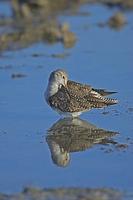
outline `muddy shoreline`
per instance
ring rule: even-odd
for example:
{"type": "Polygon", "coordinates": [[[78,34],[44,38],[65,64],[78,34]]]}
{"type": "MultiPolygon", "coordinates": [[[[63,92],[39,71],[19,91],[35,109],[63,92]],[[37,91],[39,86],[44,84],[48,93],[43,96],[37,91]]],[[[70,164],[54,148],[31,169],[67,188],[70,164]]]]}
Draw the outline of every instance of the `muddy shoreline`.
{"type": "Polygon", "coordinates": [[[8,50],[14,50],[28,47],[34,43],[38,42],[42,42],[52,44],[59,42],[63,44],[65,48],[70,48],[74,46],[76,42],[77,38],[75,34],[71,31],[71,27],[66,23],[59,23],[58,16],[63,13],[67,12],[75,14],[77,13],[81,5],[86,4],[94,4],[92,5],[100,4],[106,6],[111,9],[115,7],[117,8],[116,14],[110,18],[107,22],[99,22],[99,26],[102,27],[106,26],[110,26],[110,28],[118,29],[122,27],[128,23],[124,15],[123,11],[133,9],[133,1],[131,0],[124,1],[120,0],[99,0],[101,1],[93,0],[89,0],[71,1],[69,2],[65,0],[62,1],[58,0],[54,1],[54,2],[46,0],[44,1],[39,0],[35,2],[30,0],[26,1],[14,0],[10,3],[11,14],[10,18],[5,16],[0,17],[0,28],[5,31],[0,32],[0,51],[2,52],[8,50]]]}
{"type": "Polygon", "coordinates": [[[75,188],[70,188],[64,189],[66,188],[51,189],[47,189],[29,188],[25,188],[23,191],[23,192],[13,195],[0,194],[0,200],[32,200],[30,199],[37,200],[59,200],[63,199],[76,200],[122,200],[122,193],[116,190],[112,189],[108,189],[104,188],[100,189],[93,189],[85,188],[87,189],[75,188]]]}

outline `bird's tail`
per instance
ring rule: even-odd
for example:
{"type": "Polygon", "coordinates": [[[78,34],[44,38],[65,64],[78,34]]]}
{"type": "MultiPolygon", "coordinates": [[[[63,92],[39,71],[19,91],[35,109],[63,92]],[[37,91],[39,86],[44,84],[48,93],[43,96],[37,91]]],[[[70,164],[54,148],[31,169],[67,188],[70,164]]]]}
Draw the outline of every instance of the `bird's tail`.
{"type": "Polygon", "coordinates": [[[104,89],[93,89],[102,96],[106,96],[117,93],[118,92],[112,92],[114,91],[110,92],[112,91],[107,91],[104,89]]]}
{"type": "Polygon", "coordinates": [[[104,103],[105,101],[106,105],[113,105],[118,103],[118,100],[117,99],[105,98],[104,99],[104,103]]]}

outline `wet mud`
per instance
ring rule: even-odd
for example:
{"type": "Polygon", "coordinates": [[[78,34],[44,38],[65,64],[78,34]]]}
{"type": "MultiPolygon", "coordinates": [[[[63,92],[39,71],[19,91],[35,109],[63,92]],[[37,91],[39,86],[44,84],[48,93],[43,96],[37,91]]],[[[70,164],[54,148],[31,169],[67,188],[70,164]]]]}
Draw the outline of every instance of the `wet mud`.
{"type": "Polygon", "coordinates": [[[74,200],[122,200],[122,193],[116,190],[103,188],[104,189],[91,189],[71,188],[65,189],[61,188],[57,189],[45,189],[29,188],[25,188],[23,192],[19,194],[13,195],[5,195],[0,194],[0,199],[3,200],[32,200],[30,199],[39,200],[50,200],[48,199],[55,200],[61,200],[65,199],[74,200]]]}

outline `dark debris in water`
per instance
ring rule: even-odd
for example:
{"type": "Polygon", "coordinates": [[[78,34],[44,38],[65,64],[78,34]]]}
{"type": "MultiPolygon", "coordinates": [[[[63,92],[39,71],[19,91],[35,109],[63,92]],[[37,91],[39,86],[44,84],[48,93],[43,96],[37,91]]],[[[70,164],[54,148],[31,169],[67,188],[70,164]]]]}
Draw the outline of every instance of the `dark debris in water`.
{"type": "Polygon", "coordinates": [[[0,69],[2,70],[5,69],[3,70],[7,69],[6,70],[12,69],[13,66],[11,65],[3,65],[5,66],[0,66],[0,69]]]}
{"type": "Polygon", "coordinates": [[[0,200],[32,200],[30,199],[39,200],[61,200],[65,199],[74,200],[122,200],[122,198],[123,194],[119,191],[114,189],[110,189],[104,188],[96,189],[84,188],[86,189],[76,188],[70,188],[64,189],[66,188],[50,189],[45,189],[29,188],[25,188],[23,192],[19,193],[20,194],[12,195],[0,194],[0,200]]]}
{"type": "Polygon", "coordinates": [[[131,107],[129,107],[127,111],[130,113],[132,113],[133,112],[133,108],[131,107]]]}
{"type": "Polygon", "coordinates": [[[133,143],[133,142],[132,138],[128,138],[130,137],[126,138],[125,137],[125,142],[123,143],[115,141],[111,140],[113,141],[110,140],[110,144],[109,142],[108,144],[101,147],[100,146],[100,150],[104,151],[104,153],[108,153],[119,152],[125,152],[130,148],[132,147],[133,143]]]}
{"type": "Polygon", "coordinates": [[[105,108],[105,110],[101,112],[101,114],[106,115],[111,115],[116,116],[120,115],[120,111],[116,110],[117,109],[107,110],[105,108]]]}
{"type": "Polygon", "coordinates": [[[35,53],[34,53],[30,56],[35,57],[39,57],[43,56],[43,54],[35,53]]]}
{"type": "Polygon", "coordinates": [[[126,143],[117,143],[113,145],[109,145],[108,147],[102,147],[100,148],[103,152],[104,150],[104,153],[108,153],[119,152],[126,152],[128,149],[132,144],[133,143],[130,142],[126,143]]]}
{"type": "Polygon", "coordinates": [[[5,131],[1,131],[0,129],[0,135],[4,135],[8,133],[5,131]]]}
{"type": "Polygon", "coordinates": [[[101,2],[104,2],[102,3],[110,8],[114,8],[115,7],[121,10],[129,9],[133,9],[133,0],[101,0],[101,2]]]}
{"type": "Polygon", "coordinates": [[[117,144],[116,147],[117,150],[124,150],[128,148],[128,144],[117,144]]]}
{"type": "Polygon", "coordinates": [[[26,74],[18,73],[13,73],[11,76],[12,79],[23,78],[27,76],[26,74]]]}
{"type": "Polygon", "coordinates": [[[54,53],[50,55],[46,54],[34,53],[33,52],[32,57],[44,57],[42,56],[46,57],[50,57],[60,59],[64,59],[69,56],[70,56],[70,53],[66,52],[62,52],[64,53],[54,53]]]}
{"type": "Polygon", "coordinates": [[[105,115],[109,114],[111,112],[107,111],[103,111],[102,114],[105,115]]]}
{"type": "Polygon", "coordinates": [[[51,57],[56,58],[64,59],[65,58],[69,56],[71,54],[67,53],[61,53],[59,54],[52,54],[51,57]]]}

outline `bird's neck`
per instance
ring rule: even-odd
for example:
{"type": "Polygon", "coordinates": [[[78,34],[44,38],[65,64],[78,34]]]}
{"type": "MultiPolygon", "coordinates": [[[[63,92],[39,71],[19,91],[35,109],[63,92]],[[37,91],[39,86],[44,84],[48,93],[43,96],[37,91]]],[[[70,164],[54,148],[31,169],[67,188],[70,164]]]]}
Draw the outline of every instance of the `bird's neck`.
{"type": "Polygon", "coordinates": [[[46,90],[45,95],[46,100],[48,100],[48,98],[52,96],[58,92],[58,84],[56,82],[52,81],[53,82],[49,82],[46,90]]]}

